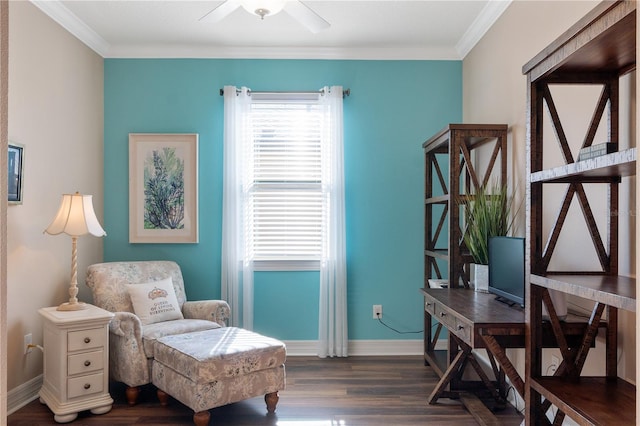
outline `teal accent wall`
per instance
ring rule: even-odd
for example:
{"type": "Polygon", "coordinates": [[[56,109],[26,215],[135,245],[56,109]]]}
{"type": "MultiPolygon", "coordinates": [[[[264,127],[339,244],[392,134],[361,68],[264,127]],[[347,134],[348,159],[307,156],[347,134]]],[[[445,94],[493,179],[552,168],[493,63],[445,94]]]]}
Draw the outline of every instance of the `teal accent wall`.
{"type": "MultiPolygon", "coordinates": [[[[256,91],[316,90],[326,85],[341,85],[352,90],[344,104],[349,338],[353,340],[374,339],[420,339],[420,334],[397,334],[372,320],[372,304],[382,304],[384,321],[399,330],[414,331],[423,328],[422,299],[418,290],[423,284],[423,199],[424,171],[421,143],[448,123],[462,121],[462,65],[459,61],[252,60],[219,59],[105,59],[104,179],[105,183],[104,226],[108,234],[104,241],[104,261],[172,259],[182,266],[188,298],[192,300],[220,298],[220,275],[222,198],[223,102],[218,90],[225,85],[247,86],[256,91]],[[199,133],[199,244],[128,244],[128,133],[180,133],[199,133]]],[[[257,272],[255,276],[255,330],[285,340],[313,340],[317,338],[319,272],[257,272]]]]}

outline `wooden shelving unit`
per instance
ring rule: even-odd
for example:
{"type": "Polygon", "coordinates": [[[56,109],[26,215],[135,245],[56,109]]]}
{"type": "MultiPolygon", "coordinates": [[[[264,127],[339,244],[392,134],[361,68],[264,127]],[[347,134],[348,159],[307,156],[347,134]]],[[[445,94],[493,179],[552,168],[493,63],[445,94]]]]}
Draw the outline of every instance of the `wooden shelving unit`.
{"type": "Polygon", "coordinates": [[[423,143],[425,158],[425,243],[424,257],[425,276],[424,285],[428,289],[428,278],[442,279],[445,275],[437,259],[447,263],[447,276],[451,287],[469,287],[469,269],[470,257],[466,252],[462,238],[463,232],[462,208],[473,188],[487,185],[492,177],[496,178],[501,184],[506,185],[507,168],[507,124],[450,124],[423,143]],[[473,164],[473,151],[484,147],[491,150],[491,160],[483,170],[477,170],[473,164]]]}
{"type": "Polygon", "coordinates": [[[618,275],[618,186],[623,177],[636,175],[636,149],[632,148],[584,161],[574,162],[550,89],[555,84],[598,85],[602,87],[601,95],[591,120],[582,147],[591,146],[601,118],[606,117],[609,141],[619,142],[619,78],[636,67],[636,1],[607,1],[600,4],[523,67],[528,86],[527,183],[527,257],[528,265],[525,319],[530,330],[527,341],[526,364],[526,424],[546,424],[549,405],[554,404],[558,409],[553,424],[561,424],[566,415],[581,425],[602,424],[635,424],[635,387],[617,376],[617,327],[618,309],[636,312],[636,279],[618,275]],[[549,294],[550,289],[595,302],[588,329],[579,346],[560,344],[563,360],[553,376],[543,376],[541,343],[543,335],[542,305],[547,308],[550,323],[559,342],[563,339],[559,320],[549,294]],[[599,261],[599,271],[551,271],[549,265],[573,198],[578,200],[599,261]],[[597,325],[606,310],[606,364],[601,377],[581,377],[582,367],[597,333],[597,325]],[[545,188],[556,183],[568,184],[560,210],[547,239],[543,240],[543,196],[545,188]],[[588,195],[584,188],[585,183],[606,185],[608,192],[608,217],[604,240],[598,230],[588,195]],[[543,138],[543,115],[549,112],[566,165],[546,169],[543,164],[543,148],[550,143],[543,138]]]}
{"type": "MultiPolygon", "coordinates": [[[[448,278],[450,288],[464,287],[469,288],[469,267],[471,258],[466,249],[462,237],[464,230],[463,207],[478,186],[487,185],[492,178],[503,184],[507,183],[507,124],[450,124],[424,142],[423,147],[425,158],[425,189],[424,288],[429,288],[428,280],[448,278]],[[473,163],[473,156],[476,149],[489,150],[491,160],[478,171],[473,163]]],[[[442,324],[438,323],[436,330],[432,331],[431,315],[425,312],[424,357],[425,363],[432,366],[437,373],[441,377],[459,352],[458,344],[450,338],[447,350],[436,350],[435,347],[442,330],[442,324]]],[[[457,388],[460,383],[457,378],[451,381],[451,388],[457,388]]]]}

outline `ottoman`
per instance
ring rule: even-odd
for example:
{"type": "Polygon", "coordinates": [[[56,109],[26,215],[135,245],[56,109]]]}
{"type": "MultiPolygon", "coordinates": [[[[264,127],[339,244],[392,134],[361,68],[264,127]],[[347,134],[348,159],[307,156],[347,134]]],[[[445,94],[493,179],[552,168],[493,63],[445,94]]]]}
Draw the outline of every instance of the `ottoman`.
{"type": "Polygon", "coordinates": [[[278,399],[278,391],[285,388],[285,370],[286,348],[283,342],[244,329],[232,327],[220,328],[164,337],[157,340],[154,347],[154,359],[152,369],[152,382],[158,389],[158,396],[164,406],[167,402],[167,393],[194,411],[194,424],[199,425],[208,425],[210,414],[209,409],[265,394],[268,413],[274,413],[278,399]]]}

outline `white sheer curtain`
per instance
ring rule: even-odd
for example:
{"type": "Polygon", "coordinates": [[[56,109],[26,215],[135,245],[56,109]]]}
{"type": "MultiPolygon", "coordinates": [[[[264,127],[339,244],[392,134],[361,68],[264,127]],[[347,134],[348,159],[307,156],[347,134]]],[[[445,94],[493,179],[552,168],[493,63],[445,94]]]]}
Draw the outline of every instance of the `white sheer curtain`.
{"type": "MultiPolygon", "coordinates": [[[[323,357],[332,356],[344,357],[348,356],[346,270],[343,146],[343,91],[341,86],[324,87],[320,100],[324,113],[322,136],[323,175],[322,180],[326,194],[324,217],[323,251],[320,269],[318,356],[323,357]]],[[[233,86],[224,86],[224,151],[223,192],[222,245],[222,296],[230,304],[232,312],[231,325],[253,329],[253,262],[245,257],[245,227],[246,214],[243,188],[251,155],[245,148],[251,146],[247,140],[251,135],[251,97],[247,88],[237,89],[233,86]]]]}
{"type": "Polygon", "coordinates": [[[222,298],[228,302],[231,308],[230,325],[253,329],[253,264],[245,259],[244,218],[245,218],[243,185],[245,173],[245,165],[243,149],[247,145],[243,142],[249,135],[251,98],[248,89],[244,87],[240,90],[233,86],[224,86],[224,143],[223,166],[223,206],[222,229],[221,290],[222,298]],[[242,312],[242,323],[239,319],[242,312]]]}
{"type": "Polygon", "coordinates": [[[320,274],[318,356],[323,358],[328,356],[346,357],[348,353],[346,273],[346,260],[344,190],[343,141],[343,91],[341,86],[324,87],[320,102],[325,108],[325,120],[323,132],[323,160],[327,161],[328,167],[323,167],[323,185],[327,185],[327,195],[323,252],[320,274]]]}

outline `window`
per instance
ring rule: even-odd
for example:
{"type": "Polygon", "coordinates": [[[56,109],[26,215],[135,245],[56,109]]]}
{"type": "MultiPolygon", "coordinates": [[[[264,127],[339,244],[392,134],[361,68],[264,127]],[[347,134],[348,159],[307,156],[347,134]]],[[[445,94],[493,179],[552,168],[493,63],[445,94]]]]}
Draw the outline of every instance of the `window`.
{"type": "Polygon", "coordinates": [[[319,303],[318,356],[347,356],[348,345],[346,303],[346,235],[345,231],[343,142],[343,95],[350,93],[340,86],[324,87],[319,94],[275,94],[253,93],[246,87],[225,86],[223,91],[225,115],[224,120],[223,218],[222,223],[221,276],[222,297],[231,305],[231,325],[253,329],[253,283],[255,270],[319,270],[319,303]]]}
{"type": "Polygon", "coordinates": [[[248,257],[253,260],[256,269],[319,269],[319,262],[322,256],[324,206],[326,198],[322,180],[324,163],[322,158],[323,120],[323,109],[318,100],[319,94],[284,94],[252,93],[251,100],[249,126],[249,137],[245,139],[246,174],[244,183],[245,217],[245,247],[248,257]]]}

